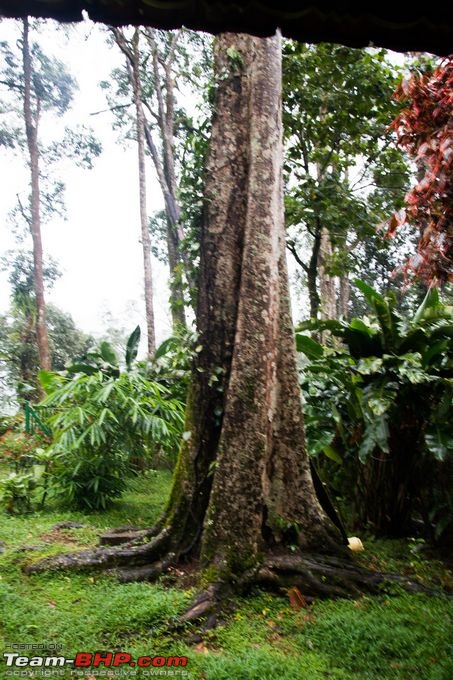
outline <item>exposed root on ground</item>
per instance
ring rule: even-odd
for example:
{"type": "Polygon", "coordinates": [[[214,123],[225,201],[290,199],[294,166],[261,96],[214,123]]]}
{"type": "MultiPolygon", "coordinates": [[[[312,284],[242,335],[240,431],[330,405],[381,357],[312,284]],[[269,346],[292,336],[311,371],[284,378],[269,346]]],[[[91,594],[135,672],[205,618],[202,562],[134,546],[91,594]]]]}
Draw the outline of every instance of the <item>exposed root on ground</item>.
{"type": "Polygon", "coordinates": [[[24,567],[24,572],[30,574],[57,570],[90,568],[95,569],[109,569],[113,567],[126,567],[144,565],[150,566],[168,552],[172,536],[170,528],[165,528],[149,540],[146,540],[146,535],[141,534],[140,537],[119,546],[111,547],[100,547],[83,551],[62,554],[44,559],[24,567]]]}
{"type": "MultiPolygon", "coordinates": [[[[307,599],[317,597],[333,597],[356,598],[366,594],[374,594],[384,591],[386,585],[396,584],[408,592],[422,592],[434,594],[432,590],[417,582],[400,575],[376,572],[357,566],[349,555],[340,556],[303,552],[289,552],[283,549],[278,552],[269,553],[260,564],[230,582],[220,581],[210,584],[200,592],[179,619],[179,624],[205,619],[205,626],[211,628],[217,625],[218,617],[230,603],[234,592],[246,592],[256,584],[280,592],[296,586],[307,599]]],[[[174,551],[174,534],[168,527],[158,532],[145,530],[135,539],[119,546],[105,547],[53,556],[25,566],[24,571],[29,574],[55,570],[78,569],[92,569],[103,570],[117,577],[121,582],[140,581],[154,581],[178,563],[185,550],[174,551]]]]}

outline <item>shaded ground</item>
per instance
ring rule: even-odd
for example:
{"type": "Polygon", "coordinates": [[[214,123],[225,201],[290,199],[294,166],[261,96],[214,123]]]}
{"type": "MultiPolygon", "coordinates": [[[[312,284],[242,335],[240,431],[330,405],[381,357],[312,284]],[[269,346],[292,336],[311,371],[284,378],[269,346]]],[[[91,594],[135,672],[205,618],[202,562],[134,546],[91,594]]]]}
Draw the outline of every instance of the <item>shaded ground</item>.
{"type": "MultiPolygon", "coordinates": [[[[171,632],[171,624],[189,603],[194,593],[194,579],[189,567],[184,575],[174,571],[166,578],[166,585],[141,583],[119,584],[112,578],[90,574],[46,574],[29,577],[20,572],[23,564],[50,554],[94,545],[103,530],[117,525],[150,526],[158,517],[169,488],[169,473],[158,472],[136,480],[125,497],[106,513],[89,515],[73,512],[54,510],[21,517],[9,517],[0,513],[0,538],[4,543],[4,552],[0,557],[0,651],[11,651],[4,645],[14,643],[59,643],[68,657],[79,651],[120,650],[134,655],[188,655],[187,677],[210,680],[270,680],[283,678],[291,680],[318,680],[326,678],[337,680],[446,680],[453,677],[453,608],[451,602],[443,598],[399,593],[357,600],[316,601],[312,606],[293,609],[287,593],[280,597],[257,591],[248,600],[241,600],[218,629],[201,634],[195,626],[171,632]],[[64,521],[82,522],[85,528],[53,529],[55,523],[64,521]],[[19,550],[25,546],[34,550],[19,550]]],[[[425,557],[422,544],[415,540],[379,542],[368,541],[359,561],[370,568],[403,573],[428,585],[452,587],[451,576],[441,563],[425,557]]]]}

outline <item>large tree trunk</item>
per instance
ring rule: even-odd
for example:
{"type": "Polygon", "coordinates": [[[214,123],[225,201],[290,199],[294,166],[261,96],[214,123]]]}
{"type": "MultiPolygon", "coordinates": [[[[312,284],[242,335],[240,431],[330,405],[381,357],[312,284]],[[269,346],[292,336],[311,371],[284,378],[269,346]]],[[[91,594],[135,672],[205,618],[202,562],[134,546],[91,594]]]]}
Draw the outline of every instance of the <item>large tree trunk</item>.
{"type": "Polygon", "coordinates": [[[31,100],[32,96],[32,66],[29,42],[29,23],[27,17],[23,21],[23,36],[22,47],[24,82],[24,96],[23,101],[27,143],[30,157],[31,187],[31,232],[33,244],[34,274],[34,286],[36,302],[36,335],[40,369],[51,370],[51,361],[48,336],[46,324],[46,309],[44,291],[43,264],[43,253],[41,231],[40,204],[40,186],[38,130],[40,111],[40,101],[37,97],[36,109],[33,113],[31,100]]]}
{"type": "Polygon", "coordinates": [[[345,552],[338,531],[323,512],[315,493],[306,452],[290,311],[286,265],[281,174],[282,158],[280,95],[280,37],[264,38],[225,33],[216,39],[215,59],[218,87],[206,186],[205,220],[203,225],[197,319],[202,347],[193,375],[187,409],[186,431],[191,433],[180,450],[171,496],[163,517],[153,529],[138,531],[136,539],[124,545],[49,558],[26,568],[29,573],[51,568],[84,567],[120,567],[123,580],[155,578],[173,562],[199,557],[213,582],[185,615],[185,620],[207,613],[230,588],[257,582],[277,587],[297,584],[308,595],[348,595],[360,593],[361,588],[375,590],[382,577],[353,567],[347,559],[325,554],[345,552]]]}
{"type": "Polygon", "coordinates": [[[286,263],[282,189],[281,92],[280,42],[278,38],[262,40],[245,36],[227,35],[218,41],[216,51],[216,72],[229,72],[230,76],[219,88],[206,191],[208,209],[206,235],[212,252],[222,253],[226,246],[229,257],[235,251],[235,272],[213,266],[212,257],[205,265],[211,286],[214,273],[219,303],[230,277],[236,283],[231,291],[230,316],[225,327],[223,318],[220,327],[230,334],[231,362],[227,369],[226,399],[224,403],[210,501],[204,528],[202,554],[205,560],[219,565],[222,570],[240,570],[255,563],[260,552],[286,542],[323,549],[331,528],[318,502],[312,484],[306,452],[290,312],[286,263]],[[227,54],[236,49],[243,61],[232,67],[227,54]]]}

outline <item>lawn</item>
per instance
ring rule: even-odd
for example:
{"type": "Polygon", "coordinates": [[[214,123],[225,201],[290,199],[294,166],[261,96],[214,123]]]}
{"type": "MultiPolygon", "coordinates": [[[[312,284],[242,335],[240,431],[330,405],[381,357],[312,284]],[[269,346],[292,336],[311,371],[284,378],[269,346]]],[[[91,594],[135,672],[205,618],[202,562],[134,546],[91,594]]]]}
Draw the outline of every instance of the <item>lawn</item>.
{"type": "MultiPolygon", "coordinates": [[[[148,526],[158,517],[169,489],[170,473],[159,470],[134,479],[124,497],[105,513],[85,514],[55,507],[28,515],[12,516],[0,512],[0,538],[3,543],[0,558],[0,607],[1,615],[0,644],[2,651],[11,651],[11,644],[61,644],[60,653],[71,659],[77,652],[122,651],[135,656],[179,655],[189,657],[184,676],[177,668],[172,676],[211,680],[322,680],[450,680],[453,676],[452,602],[443,596],[411,595],[395,590],[391,593],[357,600],[316,601],[308,608],[292,609],[286,594],[276,595],[256,590],[246,599],[240,599],[226,616],[223,625],[202,635],[192,626],[177,629],[172,625],[195,593],[193,583],[184,579],[180,585],[176,573],[172,582],[119,584],[114,577],[92,573],[63,573],[27,576],[20,570],[24,564],[54,552],[84,548],[96,544],[98,535],[107,528],[120,525],[148,526]],[[53,530],[54,524],[68,520],[83,523],[84,528],[53,530]]],[[[365,540],[366,550],[358,559],[374,568],[400,571],[440,589],[442,585],[451,587],[451,576],[442,563],[426,556],[417,541],[375,541],[365,540]]],[[[153,672],[138,668],[125,670],[117,677],[146,678],[153,672]]],[[[68,668],[54,677],[109,677],[88,672],[74,676],[68,668]]],[[[34,674],[10,676],[3,664],[0,677],[52,677],[34,674]]]]}

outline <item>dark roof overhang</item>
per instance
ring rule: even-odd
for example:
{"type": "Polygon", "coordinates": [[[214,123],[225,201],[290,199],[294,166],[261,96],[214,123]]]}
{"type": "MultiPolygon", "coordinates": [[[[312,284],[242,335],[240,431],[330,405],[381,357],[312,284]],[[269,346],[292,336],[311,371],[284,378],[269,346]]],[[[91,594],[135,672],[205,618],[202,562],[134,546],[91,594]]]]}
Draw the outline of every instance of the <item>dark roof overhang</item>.
{"type": "Polygon", "coordinates": [[[358,48],[372,44],[400,51],[430,52],[442,56],[453,52],[453,6],[448,3],[427,3],[378,1],[357,3],[343,0],[313,2],[290,0],[245,0],[241,2],[224,0],[0,0],[0,15],[18,18],[29,16],[52,18],[67,22],[81,21],[84,10],[92,20],[112,25],[150,25],[158,28],[169,29],[185,26],[192,29],[208,31],[215,34],[223,31],[246,32],[258,35],[272,35],[278,26],[285,36],[305,42],[335,42],[358,48]]]}

